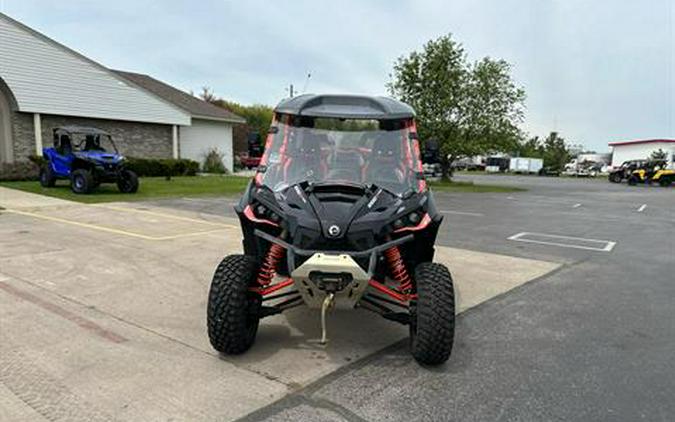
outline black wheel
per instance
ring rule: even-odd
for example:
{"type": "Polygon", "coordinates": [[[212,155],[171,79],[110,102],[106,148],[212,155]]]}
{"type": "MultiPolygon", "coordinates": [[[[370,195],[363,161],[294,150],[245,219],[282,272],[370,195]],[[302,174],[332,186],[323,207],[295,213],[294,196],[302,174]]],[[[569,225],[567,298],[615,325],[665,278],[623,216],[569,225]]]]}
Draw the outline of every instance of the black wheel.
{"type": "Polygon", "coordinates": [[[208,335],[212,346],[220,352],[227,354],[241,354],[250,348],[255,340],[259,323],[259,314],[261,306],[261,296],[249,291],[249,287],[253,284],[256,276],[256,263],[253,257],[245,255],[231,255],[224,258],[217,268],[213,277],[208,299],[207,314],[208,335]]]}
{"type": "Polygon", "coordinates": [[[453,348],[455,319],[454,290],[452,278],[448,269],[444,265],[435,263],[420,263],[415,270],[415,279],[418,297],[415,303],[411,304],[410,341],[411,354],[419,363],[427,365],[436,365],[444,363],[450,356],[453,348]]]}
{"type": "Polygon", "coordinates": [[[122,170],[119,174],[117,184],[119,191],[123,193],[137,193],[139,186],[139,181],[137,175],[133,171],[129,170],[122,170]]]}
{"type": "Polygon", "coordinates": [[[669,177],[662,177],[664,178],[660,178],[659,183],[660,186],[663,187],[669,187],[672,183],[672,179],[669,177]]]}
{"type": "Polygon", "coordinates": [[[95,185],[95,181],[93,175],[89,170],[83,169],[79,169],[74,171],[71,175],[71,189],[74,193],[79,194],[86,194],[90,193],[93,189],[95,185]]]}
{"type": "Polygon", "coordinates": [[[621,174],[617,172],[618,173],[611,173],[609,176],[609,181],[615,183],[621,183],[622,179],[622,178],[621,174]]]}
{"type": "Polygon", "coordinates": [[[41,167],[40,172],[40,182],[41,186],[46,187],[55,187],[56,177],[50,164],[47,163],[41,167]]]}
{"type": "Polygon", "coordinates": [[[637,185],[638,181],[638,178],[635,176],[630,176],[627,181],[629,185],[633,186],[637,185]]]}

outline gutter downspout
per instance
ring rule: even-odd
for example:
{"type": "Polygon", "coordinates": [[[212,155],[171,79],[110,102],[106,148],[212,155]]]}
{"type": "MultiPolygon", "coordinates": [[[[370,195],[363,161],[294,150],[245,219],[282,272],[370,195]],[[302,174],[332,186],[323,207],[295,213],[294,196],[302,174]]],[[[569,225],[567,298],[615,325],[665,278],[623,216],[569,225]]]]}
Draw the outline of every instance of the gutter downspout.
{"type": "Polygon", "coordinates": [[[173,124],[172,129],[172,144],[173,158],[178,160],[179,156],[179,143],[178,126],[173,124]]]}
{"type": "Polygon", "coordinates": [[[39,113],[34,113],[34,130],[36,154],[40,158],[43,154],[42,130],[41,123],[41,117],[39,113]]]}

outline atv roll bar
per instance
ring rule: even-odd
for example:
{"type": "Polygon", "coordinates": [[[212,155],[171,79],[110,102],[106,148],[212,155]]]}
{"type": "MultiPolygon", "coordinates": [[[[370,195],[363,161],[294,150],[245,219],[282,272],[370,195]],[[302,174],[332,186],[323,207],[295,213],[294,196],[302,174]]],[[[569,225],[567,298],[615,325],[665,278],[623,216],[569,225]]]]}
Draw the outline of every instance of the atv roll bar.
{"type": "Polygon", "coordinates": [[[295,268],[295,255],[307,256],[311,256],[317,253],[328,253],[338,255],[342,254],[349,255],[353,257],[369,257],[368,275],[372,275],[374,273],[377,260],[377,254],[388,249],[405,243],[414,239],[414,235],[410,234],[405,236],[382,244],[370,249],[362,251],[338,251],[310,250],[298,248],[293,245],[288,243],[261,230],[255,229],[253,234],[272,243],[278,244],[287,250],[288,270],[290,274],[295,268]]]}

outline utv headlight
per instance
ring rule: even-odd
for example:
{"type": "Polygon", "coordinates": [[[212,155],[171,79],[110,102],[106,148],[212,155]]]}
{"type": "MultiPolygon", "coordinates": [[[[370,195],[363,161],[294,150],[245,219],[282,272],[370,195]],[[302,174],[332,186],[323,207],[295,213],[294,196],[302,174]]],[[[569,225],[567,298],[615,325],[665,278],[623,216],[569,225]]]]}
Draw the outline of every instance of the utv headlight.
{"type": "Polygon", "coordinates": [[[278,227],[278,223],[282,220],[280,216],[262,204],[259,204],[254,206],[248,205],[244,210],[244,215],[250,220],[259,223],[264,223],[273,225],[278,227]]]}
{"type": "Polygon", "coordinates": [[[420,211],[415,211],[395,220],[392,224],[393,232],[414,231],[421,230],[427,227],[431,220],[430,216],[423,211],[419,210],[420,211]]]}
{"type": "Polygon", "coordinates": [[[263,219],[267,218],[268,219],[276,223],[278,223],[281,219],[279,215],[268,208],[261,204],[259,204],[256,208],[256,216],[263,219]]]}

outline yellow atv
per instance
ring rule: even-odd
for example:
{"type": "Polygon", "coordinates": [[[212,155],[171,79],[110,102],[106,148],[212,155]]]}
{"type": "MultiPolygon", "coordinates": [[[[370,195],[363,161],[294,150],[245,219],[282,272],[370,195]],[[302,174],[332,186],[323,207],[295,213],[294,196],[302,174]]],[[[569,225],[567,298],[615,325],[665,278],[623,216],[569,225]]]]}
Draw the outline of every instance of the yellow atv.
{"type": "Polygon", "coordinates": [[[652,162],[646,164],[644,167],[634,170],[628,180],[628,184],[633,186],[639,183],[644,183],[648,184],[657,183],[663,187],[669,187],[675,180],[675,170],[665,168],[665,162],[652,162]]]}
{"type": "Polygon", "coordinates": [[[659,183],[659,185],[663,187],[667,187],[671,185],[675,180],[675,170],[669,169],[663,169],[656,172],[654,176],[652,177],[651,182],[655,182],[659,183]]]}

